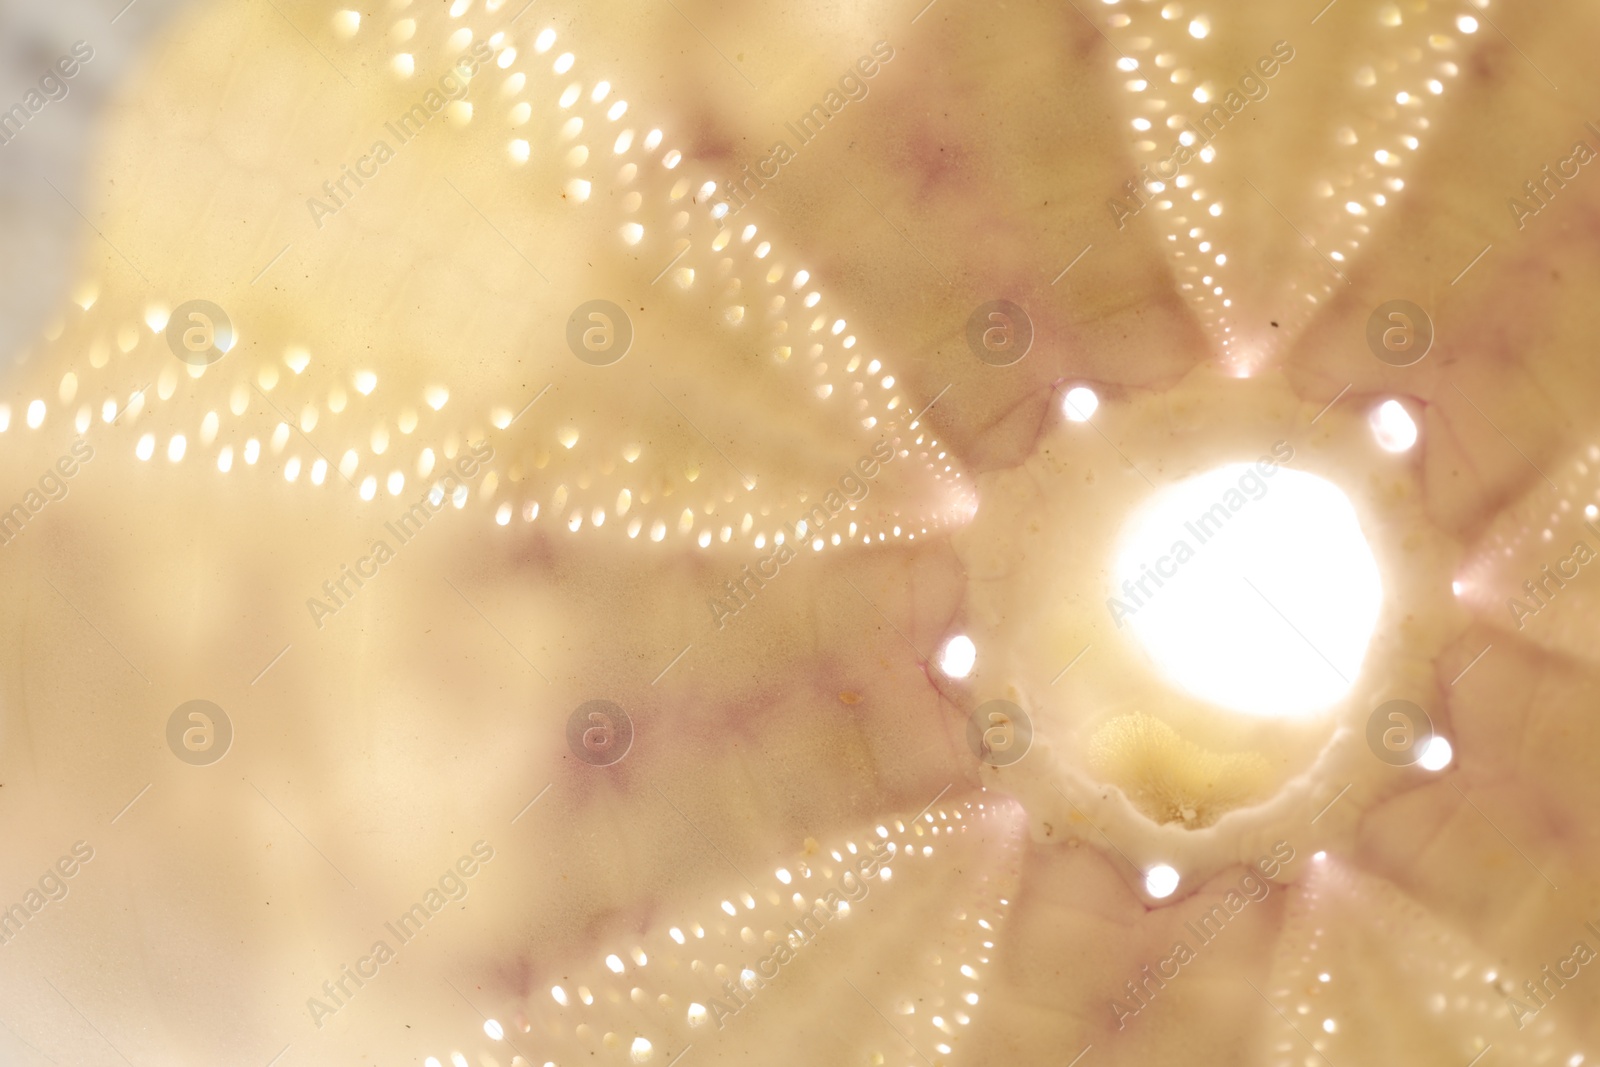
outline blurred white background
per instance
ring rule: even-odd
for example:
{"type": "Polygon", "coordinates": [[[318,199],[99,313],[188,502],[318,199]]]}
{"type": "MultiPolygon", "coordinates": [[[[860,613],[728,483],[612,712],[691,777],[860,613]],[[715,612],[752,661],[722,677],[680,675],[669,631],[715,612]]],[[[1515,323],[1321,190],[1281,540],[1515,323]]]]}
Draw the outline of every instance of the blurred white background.
{"type": "Polygon", "coordinates": [[[96,133],[115,94],[154,39],[155,32],[183,5],[177,0],[98,0],[0,0],[0,115],[25,102],[28,94],[80,40],[93,49],[93,57],[66,81],[67,95],[46,104],[0,148],[0,354],[0,366],[8,371],[66,292],[85,240],[99,240],[85,222],[98,226],[95,191],[84,186],[96,152],[96,133]]]}

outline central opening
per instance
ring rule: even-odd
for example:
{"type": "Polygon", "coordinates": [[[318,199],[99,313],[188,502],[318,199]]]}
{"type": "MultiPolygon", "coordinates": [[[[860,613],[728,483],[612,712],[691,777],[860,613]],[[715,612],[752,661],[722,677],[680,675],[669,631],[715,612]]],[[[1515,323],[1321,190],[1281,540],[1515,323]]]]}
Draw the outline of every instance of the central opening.
{"type": "Polygon", "coordinates": [[[1332,482],[1264,460],[1223,466],[1161,490],[1130,518],[1116,551],[1109,608],[1120,630],[1131,632],[1166,679],[1196,697],[1240,713],[1265,717],[1304,717],[1325,710],[1347,694],[1359,673],[1381,606],[1382,589],[1377,566],[1349,499],[1332,482]]]}

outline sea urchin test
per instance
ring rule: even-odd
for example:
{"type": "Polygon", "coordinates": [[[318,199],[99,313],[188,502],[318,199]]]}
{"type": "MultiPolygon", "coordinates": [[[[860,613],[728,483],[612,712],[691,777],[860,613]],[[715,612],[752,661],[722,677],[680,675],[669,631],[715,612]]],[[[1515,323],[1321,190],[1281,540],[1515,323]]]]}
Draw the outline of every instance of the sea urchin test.
{"type": "MultiPolygon", "coordinates": [[[[1320,477],[1279,467],[1271,456],[1252,464],[1229,464],[1158,492],[1133,518],[1118,550],[1114,572],[1117,592],[1106,603],[1120,629],[1125,622],[1169,679],[1197,697],[1255,716],[1302,715],[1325,709],[1348,692],[1359,669],[1380,608],[1381,588],[1377,568],[1350,503],[1342,491],[1320,477]]],[[[1273,456],[1287,460],[1294,449],[1279,441],[1273,456]]]]}
{"type": "Polygon", "coordinates": [[[336,11],[313,0],[193,5],[136,56],[137,30],[177,0],[120,0],[88,19],[38,3],[0,9],[19,87],[82,31],[96,47],[87,71],[0,153],[12,277],[0,454],[11,504],[82,435],[95,458],[0,551],[5,663],[0,669],[0,822],[14,879],[0,903],[36,913],[0,950],[0,1063],[684,1067],[936,1064],[1591,1065],[1595,1060],[1593,942],[1597,582],[1578,577],[1519,628],[1505,601],[1569,557],[1600,484],[1599,263],[1583,238],[1600,186],[1579,177],[1518,230],[1504,199],[1575,135],[1599,5],[1332,3],[977,5],[415,3],[336,11]],[[718,191],[882,37],[896,55],[730,224],[718,191]],[[1187,117],[1209,141],[1121,229],[1103,202],[1167,153],[1187,117]],[[396,518],[478,441],[495,451],[424,536],[396,518]],[[1297,51],[1262,100],[1228,90],[1280,38],[1297,51]],[[999,304],[1021,345],[975,351],[965,327],[999,304]],[[45,294],[68,269],[38,236],[40,219],[72,228],[72,290],[45,294]],[[304,599],[350,561],[337,616],[310,623],[304,599]],[[718,630],[705,599],[739,573],[749,609],[718,630]],[[870,491],[839,478],[879,439],[895,451],[870,491]],[[459,101],[429,88],[480,46],[490,52],[459,101]],[[1002,707],[1011,749],[968,741],[985,705],[1002,707]],[[1221,666],[1273,689],[1240,697],[1203,671],[1221,666]],[[1118,562],[1171,493],[1169,529],[1118,562]],[[453,864],[471,841],[495,842],[476,876],[453,864]],[[95,844],[62,897],[68,842],[95,844]],[[1145,630],[1183,611],[1170,628],[1184,667],[1145,630]],[[793,577],[761,563],[781,532],[793,577]],[[872,881],[855,864],[882,848],[895,857],[872,881]],[[16,19],[60,20],[59,33],[14,34],[16,19]],[[374,536],[399,553],[371,580],[374,536]]]}

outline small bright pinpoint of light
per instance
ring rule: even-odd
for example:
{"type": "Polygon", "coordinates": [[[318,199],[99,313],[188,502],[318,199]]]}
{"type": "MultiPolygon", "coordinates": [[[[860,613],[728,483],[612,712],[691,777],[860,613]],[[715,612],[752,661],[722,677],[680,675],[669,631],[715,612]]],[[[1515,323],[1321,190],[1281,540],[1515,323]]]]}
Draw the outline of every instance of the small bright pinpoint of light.
{"type": "Polygon", "coordinates": [[[949,678],[965,678],[970,674],[975,664],[976,652],[975,646],[971,639],[964,635],[956,635],[947,642],[941,651],[939,659],[939,669],[949,678]]]}
{"type": "Polygon", "coordinates": [[[1434,735],[1428,742],[1419,760],[1419,765],[1424,769],[1430,771],[1439,771],[1449,765],[1453,757],[1453,748],[1447,739],[1439,735],[1434,735]]]}
{"type": "Polygon", "coordinates": [[[1478,28],[1478,23],[1476,19],[1469,15],[1462,15],[1457,18],[1456,23],[1460,31],[1467,34],[1475,33],[1478,28]]]}
{"type": "Polygon", "coordinates": [[[1326,851],[1318,851],[1312,857],[1314,861],[1320,862],[1325,861],[1327,855],[1326,851]]]}
{"type": "Polygon", "coordinates": [[[1079,386],[1071,389],[1066,393],[1064,400],[1064,411],[1069,421],[1078,422],[1088,421],[1096,411],[1099,403],[1097,395],[1087,387],[1079,386]]]}
{"type": "Polygon", "coordinates": [[[497,1020],[489,1019],[484,1022],[484,1028],[485,1034],[493,1040],[499,1041],[503,1039],[504,1033],[503,1026],[497,1020]]]}
{"type": "Polygon", "coordinates": [[[1170,896],[1178,886],[1180,877],[1177,871],[1169,865],[1161,864],[1148,869],[1145,876],[1145,887],[1148,894],[1153,897],[1159,899],[1170,896]]]}
{"type": "Polygon", "coordinates": [[[1392,399],[1384,402],[1370,413],[1369,422],[1378,445],[1387,451],[1397,453],[1409,450],[1415,443],[1418,437],[1417,426],[1403,405],[1392,399]]]}

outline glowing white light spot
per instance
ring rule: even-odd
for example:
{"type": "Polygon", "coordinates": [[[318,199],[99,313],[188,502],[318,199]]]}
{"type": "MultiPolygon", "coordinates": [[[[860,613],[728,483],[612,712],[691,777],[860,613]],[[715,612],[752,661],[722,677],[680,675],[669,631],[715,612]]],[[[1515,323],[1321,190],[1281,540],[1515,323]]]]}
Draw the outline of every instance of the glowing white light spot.
{"type": "Polygon", "coordinates": [[[1327,855],[1326,851],[1318,851],[1312,857],[1315,862],[1322,862],[1326,860],[1327,855]]]}
{"type": "Polygon", "coordinates": [[[1384,450],[1395,453],[1404,452],[1413,447],[1418,438],[1418,428],[1404,406],[1394,399],[1383,402],[1369,414],[1369,423],[1377,443],[1384,450]]]}
{"type": "Polygon", "coordinates": [[[42,400],[36,399],[29,403],[26,415],[27,426],[31,429],[36,429],[43,423],[46,412],[46,406],[42,400]]]}
{"type": "Polygon", "coordinates": [[[364,395],[370,395],[377,383],[376,374],[370,371],[361,371],[355,375],[354,382],[357,391],[364,395]]]}
{"type": "Polygon", "coordinates": [[[494,1040],[498,1041],[503,1039],[504,1033],[502,1025],[497,1021],[493,1019],[485,1020],[484,1026],[484,1030],[487,1036],[494,1040]]]}
{"type": "Polygon", "coordinates": [[[1473,17],[1469,15],[1460,15],[1456,21],[1456,25],[1461,32],[1467,34],[1472,34],[1476,32],[1478,28],[1478,21],[1473,17]]]}
{"type": "Polygon", "coordinates": [[[1193,19],[1189,24],[1188,30],[1191,36],[1197,39],[1202,39],[1209,35],[1209,20],[1203,16],[1198,18],[1193,19]]]}
{"type": "Polygon", "coordinates": [[[1166,678],[1193,695],[1253,716],[1304,716],[1324,709],[1350,691],[1360,671],[1383,596],[1375,561],[1346,494],[1325,479],[1266,462],[1229,464],[1158,491],[1128,522],[1118,549],[1108,608],[1119,623],[1127,622],[1166,678]]]}
{"type": "Polygon", "coordinates": [[[949,678],[965,678],[970,674],[975,664],[976,652],[975,643],[966,635],[956,635],[945,644],[940,654],[939,668],[949,678]]]}
{"type": "Polygon", "coordinates": [[[1432,771],[1439,771],[1449,765],[1453,757],[1453,748],[1449,741],[1440,735],[1434,735],[1429,741],[1424,749],[1418,764],[1425,770],[1432,771]]]}
{"type": "Polygon", "coordinates": [[[1179,873],[1169,865],[1161,864],[1148,869],[1145,878],[1145,889],[1150,896],[1160,899],[1170,896],[1176,889],[1180,880],[1179,873]]]}
{"type": "Polygon", "coordinates": [[[642,1064],[650,1060],[653,1054],[653,1048],[650,1042],[642,1037],[637,1037],[632,1043],[630,1055],[633,1062],[642,1064]]]}
{"type": "Polygon", "coordinates": [[[1099,403],[1097,394],[1087,387],[1080,386],[1070,389],[1065,395],[1063,407],[1067,420],[1075,422],[1086,422],[1094,415],[1099,403]]]}

